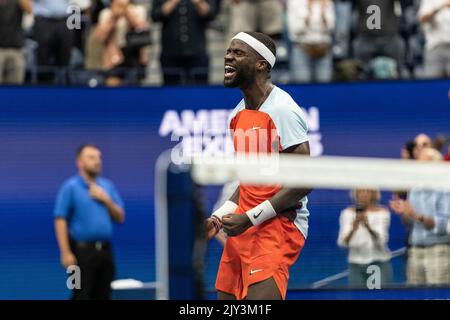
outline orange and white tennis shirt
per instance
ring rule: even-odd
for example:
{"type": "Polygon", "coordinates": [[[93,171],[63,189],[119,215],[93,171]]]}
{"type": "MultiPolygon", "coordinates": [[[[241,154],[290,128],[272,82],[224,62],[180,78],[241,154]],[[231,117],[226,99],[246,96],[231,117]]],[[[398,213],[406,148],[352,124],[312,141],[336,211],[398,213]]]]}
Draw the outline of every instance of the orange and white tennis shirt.
{"type": "MultiPolygon", "coordinates": [[[[258,110],[246,109],[244,100],[243,98],[230,115],[228,125],[236,154],[243,153],[262,153],[281,152],[288,148],[308,141],[308,128],[304,112],[287,92],[275,86],[258,110]]],[[[277,185],[268,186],[240,184],[239,207],[244,211],[251,209],[273,196],[280,190],[281,186],[277,185]]],[[[308,220],[309,212],[307,208],[307,196],[299,201],[302,201],[302,208],[297,210],[297,215],[295,219],[295,224],[306,239],[308,231],[308,220]]]]}

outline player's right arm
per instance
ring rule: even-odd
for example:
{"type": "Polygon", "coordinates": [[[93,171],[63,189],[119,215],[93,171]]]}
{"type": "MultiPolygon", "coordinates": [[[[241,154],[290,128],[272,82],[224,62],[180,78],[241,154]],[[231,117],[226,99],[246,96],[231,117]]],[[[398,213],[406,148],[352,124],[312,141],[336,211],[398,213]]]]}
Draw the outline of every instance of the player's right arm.
{"type": "Polygon", "coordinates": [[[234,213],[238,206],[239,194],[240,190],[239,185],[230,198],[220,207],[216,211],[212,213],[211,217],[206,220],[206,229],[208,240],[212,239],[219,232],[222,227],[222,217],[227,214],[234,213]]]}

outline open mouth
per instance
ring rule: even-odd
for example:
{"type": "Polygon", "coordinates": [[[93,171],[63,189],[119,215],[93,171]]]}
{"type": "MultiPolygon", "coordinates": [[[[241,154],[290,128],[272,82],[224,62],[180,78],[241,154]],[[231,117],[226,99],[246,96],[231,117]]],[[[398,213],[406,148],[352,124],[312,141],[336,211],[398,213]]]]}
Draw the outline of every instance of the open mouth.
{"type": "Polygon", "coordinates": [[[234,76],[236,72],[236,69],[233,67],[229,65],[225,65],[225,70],[224,68],[225,74],[224,72],[225,78],[230,78],[234,76]]]}

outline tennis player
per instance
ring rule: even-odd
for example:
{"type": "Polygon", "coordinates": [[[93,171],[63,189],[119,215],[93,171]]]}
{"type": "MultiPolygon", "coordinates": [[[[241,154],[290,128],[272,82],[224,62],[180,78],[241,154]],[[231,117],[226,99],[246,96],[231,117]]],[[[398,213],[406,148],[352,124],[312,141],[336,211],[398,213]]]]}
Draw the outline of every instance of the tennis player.
{"type": "MultiPolygon", "coordinates": [[[[285,299],[289,276],[289,269],[297,259],[304,245],[308,229],[307,195],[312,189],[292,189],[277,185],[249,185],[241,183],[229,200],[212,214],[206,223],[210,238],[222,228],[228,236],[220,263],[216,281],[218,299],[269,299],[274,300],[285,299]]],[[[224,85],[230,88],[239,87],[244,97],[231,114],[229,124],[236,154],[259,153],[292,153],[302,155],[310,155],[310,150],[307,135],[308,128],[303,111],[289,94],[271,83],[271,72],[276,60],[276,47],[271,38],[264,34],[255,32],[241,32],[233,38],[224,58],[225,66],[224,85]]]]}

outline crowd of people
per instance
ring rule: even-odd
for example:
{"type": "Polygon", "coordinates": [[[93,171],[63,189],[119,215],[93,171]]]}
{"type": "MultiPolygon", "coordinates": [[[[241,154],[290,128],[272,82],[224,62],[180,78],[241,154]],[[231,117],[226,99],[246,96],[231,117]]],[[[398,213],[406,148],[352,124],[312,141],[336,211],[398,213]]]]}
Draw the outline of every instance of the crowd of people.
{"type": "Polygon", "coordinates": [[[273,76],[282,71],[288,75],[288,82],[310,82],[347,81],[368,79],[441,78],[450,77],[450,0],[239,0],[0,0],[0,84],[103,84],[110,86],[144,84],[149,72],[160,72],[164,84],[205,84],[211,81],[211,53],[208,49],[207,29],[212,28],[221,34],[224,48],[229,39],[240,31],[261,31],[271,36],[281,48],[273,76]],[[154,61],[159,61],[159,68],[148,68],[156,47],[160,48],[154,61]]]}
{"type": "MultiPolygon", "coordinates": [[[[404,192],[394,192],[388,208],[380,205],[380,192],[376,190],[355,190],[350,193],[353,205],[341,211],[338,245],[348,249],[349,277],[349,286],[366,288],[371,273],[367,271],[370,266],[377,266],[380,271],[380,286],[385,287],[391,284],[393,275],[391,263],[391,255],[388,247],[390,220],[390,209],[400,216],[407,232],[406,249],[406,280],[408,285],[450,285],[450,191],[415,188],[404,192]]],[[[450,161],[450,147],[442,153],[448,142],[442,137],[438,137],[433,141],[428,135],[421,133],[412,141],[406,143],[401,153],[403,159],[422,161],[450,161]]]]}

